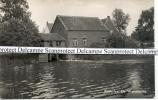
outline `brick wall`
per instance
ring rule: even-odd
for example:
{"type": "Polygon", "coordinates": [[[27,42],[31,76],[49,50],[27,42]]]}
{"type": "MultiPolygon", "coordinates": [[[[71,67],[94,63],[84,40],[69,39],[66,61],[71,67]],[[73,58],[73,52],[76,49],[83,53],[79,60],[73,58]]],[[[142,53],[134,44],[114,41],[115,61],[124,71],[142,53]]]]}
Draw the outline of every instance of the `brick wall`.
{"type": "Polygon", "coordinates": [[[85,47],[84,44],[83,43],[83,39],[86,38],[87,40],[87,46],[86,47],[89,47],[92,43],[99,42],[103,42],[102,38],[103,40],[103,38],[107,38],[107,37],[109,33],[110,32],[102,31],[68,31],[68,42],[69,46],[68,44],[69,47],[75,47],[73,45],[73,41],[75,38],[78,42],[78,46],[76,47],[85,47]]]}
{"type": "MultiPolygon", "coordinates": [[[[54,23],[53,27],[51,31],[51,33],[57,33],[61,35],[62,36],[67,40],[67,32],[65,28],[58,18],[57,18],[54,23]]],[[[67,44],[68,46],[67,41],[64,41],[67,43],[65,44],[67,47],[67,44]]]]}

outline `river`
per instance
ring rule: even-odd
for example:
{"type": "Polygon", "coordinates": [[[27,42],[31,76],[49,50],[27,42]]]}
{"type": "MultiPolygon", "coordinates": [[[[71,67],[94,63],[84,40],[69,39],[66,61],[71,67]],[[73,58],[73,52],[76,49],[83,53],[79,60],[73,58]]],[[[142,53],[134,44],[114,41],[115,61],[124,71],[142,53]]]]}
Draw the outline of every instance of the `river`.
{"type": "Polygon", "coordinates": [[[31,98],[44,99],[44,98],[48,99],[59,98],[133,98],[138,97],[142,98],[149,97],[149,98],[154,96],[154,89],[155,91],[154,82],[154,63],[153,59],[151,60],[129,60],[117,60],[95,61],[60,61],[48,63],[29,64],[21,65],[7,65],[7,66],[0,64],[0,98],[10,99],[21,98],[26,98],[24,99],[31,98]]]}

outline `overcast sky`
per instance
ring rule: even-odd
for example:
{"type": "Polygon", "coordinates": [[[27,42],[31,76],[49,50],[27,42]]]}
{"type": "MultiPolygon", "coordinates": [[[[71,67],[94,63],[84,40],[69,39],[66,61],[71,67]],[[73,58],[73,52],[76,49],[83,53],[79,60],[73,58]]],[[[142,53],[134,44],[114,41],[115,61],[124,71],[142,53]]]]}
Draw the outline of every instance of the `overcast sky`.
{"type": "Polygon", "coordinates": [[[80,16],[84,16],[95,17],[99,17],[100,19],[104,18],[108,16],[111,16],[112,12],[115,8],[118,8],[123,9],[124,12],[129,14],[131,19],[127,29],[128,34],[130,34],[134,29],[137,25],[138,20],[140,15],[143,9],[144,10],[149,9],[149,8],[154,6],[154,0],[28,0],[29,4],[29,10],[31,11],[32,15],[32,20],[34,20],[39,27],[39,30],[42,31],[45,26],[47,21],[53,23],[56,16],[57,15],[61,15],[80,16]]]}

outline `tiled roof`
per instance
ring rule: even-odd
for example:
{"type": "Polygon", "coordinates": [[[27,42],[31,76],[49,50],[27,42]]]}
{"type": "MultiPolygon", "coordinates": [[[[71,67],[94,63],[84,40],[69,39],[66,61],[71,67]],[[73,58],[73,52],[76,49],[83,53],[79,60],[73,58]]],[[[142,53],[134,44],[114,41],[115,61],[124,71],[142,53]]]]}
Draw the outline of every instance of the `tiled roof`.
{"type": "Polygon", "coordinates": [[[53,23],[48,23],[47,21],[47,24],[49,31],[50,32],[53,26],[53,23]]]}
{"type": "Polygon", "coordinates": [[[65,40],[62,36],[57,33],[50,33],[46,34],[42,33],[39,33],[39,34],[43,40],[47,40],[58,41],[64,41],[65,40]]]}
{"type": "Polygon", "coordinates": [[[103,31],[107,30],[104,26],[103,24],[98,17],[89,17],[75,16],[64,16],[58,15],[57,18],[59,18],[59,19],[65,27],[67,30],[92,30],[99,31],[103,31]]]}

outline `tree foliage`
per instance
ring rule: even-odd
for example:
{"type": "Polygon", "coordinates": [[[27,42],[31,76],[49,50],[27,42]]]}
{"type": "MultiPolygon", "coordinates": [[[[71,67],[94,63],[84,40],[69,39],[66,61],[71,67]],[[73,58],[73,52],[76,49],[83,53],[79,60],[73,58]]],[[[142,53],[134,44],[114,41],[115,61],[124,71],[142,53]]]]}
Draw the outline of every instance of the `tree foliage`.
{"type": "Polygon", "coordinates": [[[123,34],[113,34],[109,35],[109,37],[107,38],[107,42],[108,42],[110,47],[113,48],[135,48],[139,47],[139,46],[138,42],[137,42],[129,37],[123,34]]]}
{"type": "Polygon", "coordinates": [[[103,47],[118,48],[135,48],[139,47],[139,43],[133,39],[132,39],[124,34],[125,32],[126,34],[126,29],[130,20],[129,14],[125,14],[122,9],[115,9],[112,14],[113,18],[112,17],[113,23],[110,23],[110,24],[112,28],[109,30],[113,32],[110,34],[109,35],[107,38],[107,40],[106,44],[100,43],[99,47],[100,46],[103,47]]]}
{"type": "Polygon", "coordinates": [[[40,46],[39,41],[40,43],[40,37],[38,35],[38,30],[36,26],[35,27],[35,23],[28,19],[25,21],[20,21],[16,19],[11,19],[7,21],[0,25],[0,45],[5,46],[40,46]]]}
{"type": "Polygon", "coordinates": [[[28,4],[26,0],[0,0],[0,1],[2,4],[0,8],[1,12],[3,13],[1,21],[2,21],[0,25],[0,45],[7,46],[40,46],[40,36],[38,34],[38,28],[35,23],[35,22],[32,21],[30,17],[30,12],[28,12],[28,4]]]}
{"type": "Polygon", "coordinates": [[[144,42],[151,41],[149,42],[154,42],[154,9],[153,7],[147,10],[142,11],[141,15],[138,21],[138,25],[135,30],[132,34],[131,37],[139,41],[144,42]]]}
{"type": "Polygon", "coordinates": [[[2,22],[6,21],[12,18],[18,19],[22,19],[25,15],[29,13],[28,11],[27,11],[29,7],[27,1],[25,0],[0,0],[1,5],[0,9],[3,14],[4,14],[2,18],[2,22]]]}
{"type": "Polygon", "coordinates": [[[138,48],[139,46],[139,42],[138,42],[131,38],[123,34],[112,34],[108,36],[106,42],[98,42],[91,44],[90,48],[91,47],[94,48],[98,47],[96,48],[138,48]]]}
{"type": "Polygon", "coordinates": [[[129,22],[130,18],[129,19],[129,14],[125,14],[122,10],[123,9],[115,9],[112,14],[115,27],[120,31],[118,32],[125,32],[129,22]]]}

